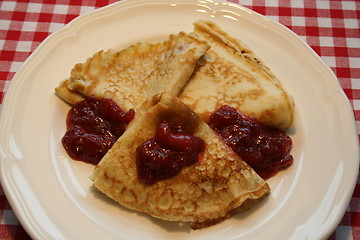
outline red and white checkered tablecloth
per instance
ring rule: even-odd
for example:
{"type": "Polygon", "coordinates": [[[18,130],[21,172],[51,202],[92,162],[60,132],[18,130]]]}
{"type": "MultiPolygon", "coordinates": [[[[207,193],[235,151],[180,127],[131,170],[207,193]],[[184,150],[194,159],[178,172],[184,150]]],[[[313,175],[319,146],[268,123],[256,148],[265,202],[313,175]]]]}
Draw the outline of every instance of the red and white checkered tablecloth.
{"type": "MultiPolygon", "coordinates": [[[[360,1],[356,0],[244,0],[231,0],[281,23],[292,30],[311,46],[335,73],[346,94],[350,100],[354,110],[358,132],[360,135],[360,5],[360,1]]],[[[105,0],[99,1],[89,0],[1,0],[0,6],[0,103],[15,73],[28,57],[49,34],[59,29],[76,17],[117,1],[111,0],[105,0]]],[[[339,225],[329,239],[360,239],[360,183],[358,179],[354,194],[344,216],[339,225]]],[[[16,218],[0,185],[0,239],[30,239],[16,218]]]]}

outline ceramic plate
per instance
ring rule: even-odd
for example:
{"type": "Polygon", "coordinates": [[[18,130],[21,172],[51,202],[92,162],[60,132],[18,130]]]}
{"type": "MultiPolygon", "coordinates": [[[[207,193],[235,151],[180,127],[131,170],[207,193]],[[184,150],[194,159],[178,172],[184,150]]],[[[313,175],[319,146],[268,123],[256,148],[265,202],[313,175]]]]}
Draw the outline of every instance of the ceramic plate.
{"type": "Polygon", "coordinates": [[[358,174],[358,145],[352,109],[334,74],[300,38],[283,26],[246,8],[233,4],[208,1],[155,1],[135,0],[119,2],[75,19],[65,27],[48,37],[27,60],[15,76],[4,99],[0,122],[1,184],[11,205],[23,226],[34,239],[241,239],[319,239],[329,237],[343,216],[352,194],[358,174]],[[155,41],[165,39],[169,34],[181,31],[191,32],[193,28],[192,23],[199,19],[210,19],[231,35],[242,40],[261,57],[294,97],[296,108],[295,128],[290,133],[294,143],[292,151],[295,160],[293,166],[275,176],[268,181],[272,191],[271,195],[250,211],[235,216],[217,225],[203,230],[191,231],[188,227],[166,222],[125,209],[99,194],[92,191],[89,177],[93,166],[71,160],[63,150],[61,139],[66,130],[65,119],[69,107],[54,94],[54,88],[69,75],[72,66],[102,49],[121,48],[140,41],[155,41]]]}

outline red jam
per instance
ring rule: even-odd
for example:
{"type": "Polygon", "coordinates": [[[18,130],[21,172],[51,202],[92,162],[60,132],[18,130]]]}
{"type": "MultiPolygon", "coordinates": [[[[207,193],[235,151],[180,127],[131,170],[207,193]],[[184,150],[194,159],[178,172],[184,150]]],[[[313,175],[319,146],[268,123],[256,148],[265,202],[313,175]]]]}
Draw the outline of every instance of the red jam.
{"type": "Polygon", "coordinates": [[[189,166],[197,162],[201,154],[205,148],[205,142],[201,139],[185,132],[180,126],[175,126],[167,121],[159,125],[155,133],[155,136],[145,142],[136,149],[136,161],[138,177],[140,181],[146,184],[152,184],[158,181],[168,179],[178,174],[184,167],[189,166]]]}
{"type": "Polygon", "coordinates": [[[75,104],[69,112],[67,118],[67,131],[62,140],[62,144],[69,155],[72,159],[82,161],[96,165],[102,158],[115,142],[124,132],[128,123],[134,118],[135,111],[132,109],[127,112],[123,111],[112,99],[102,99],[100,100],[93,97],[90,97],[75,104]]]}
{"type": "Polygon", "coordinates": [[[251,166],[262,178],[267,179],[277,174],[280,169],[283,169],[289,166],[293,163],[293,157],[289,154],[292,146],[292,140],[283,130],[271,127],[264,126],[254,118],[246,116],[230,106],[225,105],[214,112],[210,117],[210,125],[223,139],[228,146],[229,146],[251,166]]]}

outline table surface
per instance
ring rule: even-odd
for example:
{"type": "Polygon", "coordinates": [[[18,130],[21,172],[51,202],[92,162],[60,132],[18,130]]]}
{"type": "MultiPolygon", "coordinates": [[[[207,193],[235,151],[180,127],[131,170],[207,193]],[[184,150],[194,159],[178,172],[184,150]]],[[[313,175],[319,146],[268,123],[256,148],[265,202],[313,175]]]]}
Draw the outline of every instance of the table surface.
{"type": "MultiPolygon", "coordinates": [[[[231,2],[238,3],[284,25],[293,31],[309,44],[333,71],[337,77],[345,93],[353,106],[358,134],[360,133],[360,10],[360,1],[356,0],[343,1],[339,0],[323,0],[319,1],[309,0],[248,0],[240,1],[232,0],[231,2]]],[[[48,35],[59,29],[76,17],[117,1],[73,0],[22,0],[16,1],[6,0],[0,2],[0,103],[15,73],[28,57],[48,35]]],[[[344,216],[336,229],[329,239],[360,239],[360,183],[358,178],[355,190],[344,216]]],[[[30,239],[15,216],[0,185],[0,239],[30,239]]]]}

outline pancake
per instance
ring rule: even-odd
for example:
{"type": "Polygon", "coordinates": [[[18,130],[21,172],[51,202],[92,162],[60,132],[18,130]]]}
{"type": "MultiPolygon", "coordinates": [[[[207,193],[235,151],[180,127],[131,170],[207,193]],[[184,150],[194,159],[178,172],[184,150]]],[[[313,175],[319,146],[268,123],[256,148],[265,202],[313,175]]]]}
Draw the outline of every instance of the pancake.
{"type": "Polygon", "coordinates": [[[167,91],[177,95],[182,89],[188,80],[193,71],[197,61],[209,47],[207,43],[198,39],[195,35],[191,35],[181,32],[176,35],[170,35],[168,40],[163,42],[151,43],[141,42],[119,51],[114,50],[102,51],[97,52],[84,63],[76,64],[72,70],[70,77],[62,82],[55,90],[60,97],[71,104],[73,104],[84,99],[84,97],[92,96],[100,99],[105,98],[111,98],[126,111],[133,109],[137,110],[146,99],[160,92],[167,91]]]}
{"type": "Polygon", "coordinates": [[[292,97],[286,92],[278,80],[266,65],[245,44],[229,35],[212,22],[202,20],[194,23],[194,33],[198,35],[200,39],[206,41],[211,47],[200,60],[190,79],[179,96],[181,100],[198,114],[206,121],[208,121],[209,115],[214,111],[224,105],[230,105],[245,114],[254,117],[264,124],[270,126],[281,128],[288,128],[293,125],[294,113],[294,109],[292,97]]]}
{"type": "Polygon", "coordinates": [[[107,153],[96,167],[90,177],[94,187],[125,207],[134,210],[147,213],[154,217],[165,220],[189,223],[193,229],[207,227],[227,218],[236,213],[249,208],[269,194],[270,190],[268,184],[221,140],[208,125],[174,95],[169,93],[162,93],[155,96],[146,101],[136,113],[135,117],[124,133],[107,153]],[[157,181],[151,185],[139,180],[136,157],[136,148],[154,136],[158,125],[164,121],[179,125],[195,136],[205,141],[205,148],[196,163],[185,167],[173,177],[157,181]]]}

